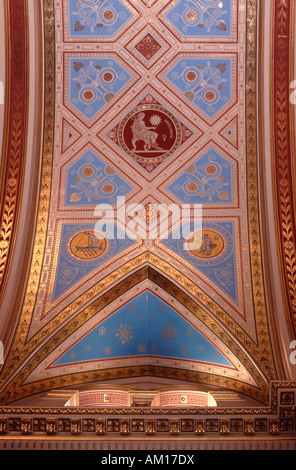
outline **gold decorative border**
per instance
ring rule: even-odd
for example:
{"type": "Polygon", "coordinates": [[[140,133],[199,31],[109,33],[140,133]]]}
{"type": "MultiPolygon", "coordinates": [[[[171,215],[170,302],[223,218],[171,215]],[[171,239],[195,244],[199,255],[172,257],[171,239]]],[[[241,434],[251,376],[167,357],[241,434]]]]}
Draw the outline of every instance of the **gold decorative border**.
{"type": "Polygon", "coordinates": [[[296,243],[295,218],[295,192],[293,188],[293,184],[295,173],[293,169],[295,157],[291,151],[295,148],[293,130],[295,130],[295,120],[292,116],[291,105],[289,99],[289,82],[291,74],[291,67],[294,61],[291,55],[295,48],[291,41],[295,33],[290,36],[291,21],[295,14],[295,0],[273,0],[272,8],[273,12],[272,61],[272,88],[274,92],[271,101],[271,117],[272,160],[274,203],[274,213],[276,232],[278,263],[281,279],[281,288],[289,337],[295,340],[296,328],[296,243]]]}
{"type": "Polygon", "coordinates": [[[26,46],[28,42],[27,36],[28,32],[27,21],[27,2],[17,0],[14,2],[8,1],[4,3],[5,15],[5,27],[7,28],[5,53],[6,59],[6,75],[5,108],[2,156],[0,170],[0,180],[2,188],[0,195],[0,208],[1,212],[0,229],[0,301],[3,297],[12,262],[12,256],[15,246],[23,187],[24,172],[26,156],[27,133],[28,99],[28,54],[26,46]]]}
{"type": "MultiPolygon", "coordinates": [[[[267,224],[268,216],[266,206],[266,195],[269,190],[266,186],[265,169],[265,160],[269,158],[264,144],[265,136],[264,126],[266,117],[264,114],[264,110],[266,103],[264,103],[264,81],[265,73],[264,55],[263,50],[266,43],[266,36],[264,24],[264,15],[268,15],[268,11],[270,7],[265,0],[259,0],[259,15],[261,19],[261,28],[258,29],[258,153],[259,175],[260,180],[258,185],[262,188],[260,198],[261,230],[263,240],[268,240],[268,228],[267,224]]],[[[266,296],[272,335],[273,345],[273,350],[276,360],[278,375],[282,380],[286,379],[282,355],[279,344],[276,323],[276,315],[274,301],[273,297],[274,295],[271,284],[266,276],[265,286],[266,290],[266,296]]],[[[272,247],[268,244],[263,244],[262,247],[264,270],[265,274],[270,271],[270,259],[272,252],[272,247]]],[[[271,39],[268,48],[269,57],[271,55],[272,41],[271,39]]],[[[267,72],[271,75],[271,69],[267,72]]]]}
{"type": "MultiPolygon", "coordinates": [[[[33,179],[30,188],[30,194],[31,200],[26,209],[26,224],[22,236],[22,245],[24,256],[23,262],[19,272],[19,284],[14,286],[15,290],[14,294],[11,299],[9,310],[9,315],[6,315],[5,321],[3,342],[5,351],[8,350],[10,341],[13,336],[18,314],[21,308],[23,299],[22,295],[26,287],[27,273],[30,266],[31,256],[31,249],[34,241],[35,231],[34,223],[36,215],[36,209],[38,205],[39,175],[41,160],[42,134],[43,120],[39,118],[42,116],[43,102],[43,43],[42,39],[43,35],[41,20],[41,0],[36,0],[37,34],[41,40],[36,48],[37,52],[36,59],[39,71],[36,78],[35,86],[38,86],[38,97],[34,103],[38,111],[36,115],[36,137],[33,151],[36,152],[31,157],[33,163],[31,168],[34,173],[33,179]]],[[[29,44],[28,31],[28,11],[26,11],[26,44],[29,44]]],[[[5,288],[3,283],[0,295],[1,299],[1,294],[5,295],[5,288]]],[[[27,106],[31,107],[29,101],[27,106]]],[[[30,63],[30,58],[26,61],[30,63]]],[[[9,35],[7,34],[7,41],[9,35]]]]}
{"type": "MultiPolygon", "coordinates": [[[[296,25],[296,0],[291,0],[290,16],[291,20],[290,27],[290,51],[289,55],[290,73],[290,83],[296,79],[296,25]]],[[[291,148],[292,170],[292,185],[294,189],[296,186],[296,115],[295,108],[296,106],[291,103],[290,106],[290,142],[291,148]]],[[[296,214],[296,197],[294,197],[294,214],[296,214]]]]}
{"type": "Polygon", "coordinates": [[[44,65],[45,86],[44,93],[44,108],[43,153],[39,199],[39,204],[32,258],[26,293],[21,314],[8,355],[8,362],[4,364],[0,377],[0,386],[9,376],[11,371],[11,364],[9,359],[13,358],[14,367],[19,364],[22,359],[22,351],[26,341],[27,336],[38,288],[41,269],[46,240],[46,232],[45,228],[47,225],[50,200],[51,176],[53,154],[54,136],[54,114],[55,92],[55,76],[54,72],[55,68],[54,17],[54,11],[53,0],[43,0],[44,30],[44,55],[46,58],[44,65]]]}
{"type": "Polygon", "coordinates": [[[247,143],[246,147],[247,163],[248,207],[248,214],[250,251],[255,318],[258,338],[258,347],[262,350],[267,347],[269,359],[258,362],[261,366],[263,371],[270,380],[274,380],[277,376],[271,344],[267,314],[262,259],[260,228],[260,220],[259,193],[258,189],[259,179],[257,163],[257,113],[256,106],[257,102],[256,87],[257,65],[256,45],[257,35],[257,0],[250,0],[247,5],[247,40],[246,85],[246,119],[247,143]]]}

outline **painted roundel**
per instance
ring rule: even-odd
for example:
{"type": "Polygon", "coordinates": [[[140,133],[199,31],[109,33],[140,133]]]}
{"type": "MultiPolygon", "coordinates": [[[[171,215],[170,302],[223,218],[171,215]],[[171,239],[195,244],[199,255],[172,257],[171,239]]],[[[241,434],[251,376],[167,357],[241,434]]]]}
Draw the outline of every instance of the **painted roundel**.
{"type": "Polygon", "coordinates": [[[194,8],[187,8],[185,11],[183,16],[184,22],[190,25],[194,24],[198,24],[199,21],[201,16],[198,10],[194,8]]]}
{"type": "Polygon", "coordinates": [[[196,257],[202,259],[215,259],[221,255],[227,248],[227,242],[225,238],[218,231],[205,229],[204,230],[196,231],[193,235],[188,241],[188,248],[191,254],[196,257]]]}
{"type": "Polygon", "coordinates": [[[180,146],[181,134],[181,127],[179,121],[169,111],[162,107],[157,105],[145,105],[136,108],[126,115],[119,127],[119,142],[124,151],[134,159],[140,162],[158,162],[162,161],[172,154],[180,146]]]}
{"type": "Polygon", "coordinates": [[[103,236],[99,236],[90,230],[84,230],[75,233],[70,239],[68,243],[68,251],[73,258],[80,260],[91,261],[99,258],[106,253],[107,249],[107,241],[103,236]]]}
{"type": "Polygon", "coordinates": [[[99,16],[102,21],[109,25],[115,23],[117,20],[118,19],[118,15],[117,11],[113,8],[109,6],[106,7],[101,10],[101,11],[99,16]]]}
{"type": "Polygon", "coordinates": [[[189,234],[184,242],[179,239],[177,243],[179,252],[182,253],[183,257],[199,266],[214,266],[228,260],[232,256],[234,247],[233,237],[228,227],[224,226],[225,225],[206,222],[202,227],[198,228],[189,234]]]}

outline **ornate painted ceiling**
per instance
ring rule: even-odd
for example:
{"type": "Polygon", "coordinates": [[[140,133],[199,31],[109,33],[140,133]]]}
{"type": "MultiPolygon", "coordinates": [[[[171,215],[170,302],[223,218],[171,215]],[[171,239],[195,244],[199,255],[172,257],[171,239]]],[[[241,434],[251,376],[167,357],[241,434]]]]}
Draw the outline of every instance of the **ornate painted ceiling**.
{"type": "MultiPolygon", "coordinates": [[[[271,381],[293,377],[287,358],[289,343],[295,336],[295,249],[293,209],[288,215],[288,201],[293,206],[293,177],[285,163],[292,167],[293,138],[287,155],[282,147],[293,134],[292,116],[288,113],[285,65],[291,56],[289,42],[279,44],[282,30],[273,35],[274,28],[288,28],[294,2],[270,2],[270,7],[254,0],[45,0],[32,4],[16,0],[6,2],[6,29],[11,31],[10,54],[17,60],[8,63],[6,77],[10,103],[6,111],[2,167],[3,186],[1,247],[2,323],[6,355],[0,378],[1,401],[4,405],[44,391],[129,378],[149,376],[237,392],[267,404],[271,381]],[[138,227],[160,228],[163,207],[202,204],[202,222],[189,236],[197,243],[184,250],[185,237],[177,238],[181,220],[169,220],[169,237],[127,237],[124,229],[136,219],[138,227]],[[274,89],[278,92],[269,108],[270,88],[265,86],[270,77],[269,50],[277,54],[282,71],[273,68],[274,89]],[[104,230],[95,231],[100,203],[108,206],[110,218],[104,230]],[[273,121],[282,128],[274,127],[275,146],[263,143],[273,121]],[[117,210],[119,197],[131,209],[124,221],[117,210]],[[264,52],[260,49],[265,33],[272,45],[264,52]],[[275,174],[278,192],[270,205],[275,174]],[[274,228],[277,239],[273,246],[269,228],[274,228]],[[111,208],[115,210],[113,237],[111,208]],[[287,56],[278,53],[280,45],[287,56]],[[280,322],[283,332],[276,333],[280,322]],[[261,117],[268,114],[268,122],[261,117]]],[[[287,29],[283,37],[292,38],[287,29]]]]}

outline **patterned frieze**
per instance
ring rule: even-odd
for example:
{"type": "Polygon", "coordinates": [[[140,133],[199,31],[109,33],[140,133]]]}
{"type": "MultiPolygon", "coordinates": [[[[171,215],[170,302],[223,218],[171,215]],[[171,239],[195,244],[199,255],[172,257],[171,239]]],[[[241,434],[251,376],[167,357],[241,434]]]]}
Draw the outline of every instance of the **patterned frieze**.
{"type": "Polygon", "coordinates": [[[223,438],[228,439],[242,437],[246,439],[263,438],[295,438],[296,432],[296,383],[273,383],[271,395],[275,394],[275,400],[271,407],[227,409],[227,408],[212,407],[195,409],[191,408],[177,408],[165,409],[156,407],[146,408],[131,407],[123,408],[76,408],[68,407],[53,409],[39,409],[5,408],[1,409],[0,422],[0,440],[9,437],[17,438],[25,435],[33,439],[39,436],[54,436],[61,439],[66,436],[74,438],[97,436],[103,439],[125,438],[130,439],[142,437],[159,439],[179,437],[184,439],[213,438],[223,438]],[[288,396],[288,404],[282,404],[283,399],[288,396]]]}
{"type": "Polygon", "coordinates": [[[165,392],[160,392],[160,406],[180,406],[180,405],[189,407],[192,406],[209,406],[209,394],[205,392],[185,392],[167,391],[165,392]]]}
{"type": "Polygon", "coordinates": [[[223,418],[207,419],[200,418],[195,420],[170,418],[160,419],[143,418],[139,420],[126,418],[122,419],[109,418],[105,419],[97,419],[93,417],[89,419],[74,418],[62,421],[51,418],[23,418],[9,419],[5,417],[0,417],[0,440],[5,436],[17,438],[24,434],[33,437],[54,435],[58,438],[66,435],[88,437],[86,436],[116,437],[120,436],[134,438],[138,436],[155,436],[160,439],[164,436],[181,436],[185,438],[222,436],[231,438],[239,435],[244,437],[261,436],[275,436],[286,437],[295,436],[295,418],[280,420],[276,418],[262,419],[244,418],[233,420],[223,418]]]}
{"type": "Polygon", "coordinates": [[[120,407],[129,405],[129,396],[128,392],[123,391],[106,390],[102,391],[85,391],[79,392],[79,405],[84,407],[85,406],[89,407],[100,406],[118,406],[120,407]]]}

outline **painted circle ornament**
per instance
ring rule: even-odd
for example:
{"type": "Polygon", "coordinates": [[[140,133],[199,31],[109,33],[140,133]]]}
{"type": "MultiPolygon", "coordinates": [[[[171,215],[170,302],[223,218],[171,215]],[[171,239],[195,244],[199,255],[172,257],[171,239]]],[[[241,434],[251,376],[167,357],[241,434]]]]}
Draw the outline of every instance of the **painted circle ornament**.
{"type": "Polygon", "coordinates": [[[93,231],[89,230],[85,230],[77,233],[72,237],[69,243],[69,251],[76,259],[83,260],[93,260],[98,258],[105,254],[107,247],[107,243],[105,238],[96,235],[93,231]]]}
{"type": "Polygon", "coordinates": [[[119,139],[120,145],[125,152],[134,159],[139,162],[153,163],[162,161],[174,153],[180,145],[181,137],[181,127],[179,122],[172,113],[160,106],[156,105],[144,105],[134,109],[124,117],[119,127],[119,139]]]}
{"type": "Polygon", "coordinates": [[[187,244],[187,248],[191,255],[200,259],[215,259],[220,258],[227,249],[227,242],[225,238],[217,231],[210,229],[202,229],[204,230],[197,231],[188,239],[187,244]]]}
{"type": "Polygon", "coordinates": [[[233,221],[219,222],[220,223],[208,222],[204,222],[200,225],[191,231],[188,225],[184,226],[183,236],[176,240],[168,238],[167,240],[164,239],[161,243],[172,250],[184,260],[203,274],[210,279],[213,273],[215,280],[220,279],[222,283],[226,283],[230,282],[230,278],[236,269],[236,263],[235,258],[236,252],[234,234],[235,225],[233,221]]]}

